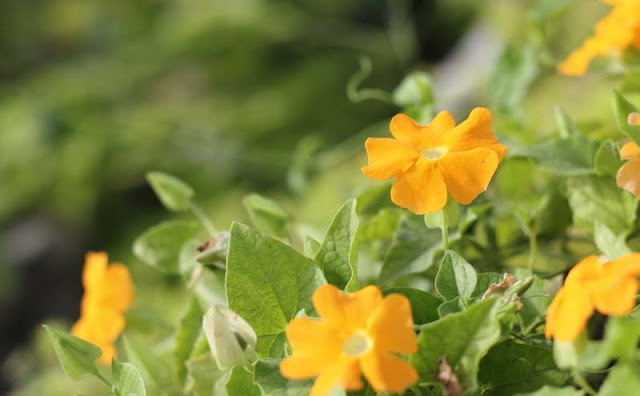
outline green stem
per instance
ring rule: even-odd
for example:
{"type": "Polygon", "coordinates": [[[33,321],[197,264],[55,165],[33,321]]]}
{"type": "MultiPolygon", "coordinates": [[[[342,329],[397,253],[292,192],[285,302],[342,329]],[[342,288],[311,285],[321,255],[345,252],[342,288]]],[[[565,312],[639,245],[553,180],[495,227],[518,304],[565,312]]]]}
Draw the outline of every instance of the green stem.
{"type": "Polygon", "coordinates": [[[449,248],[448,227],[448,221],[447,212],[443,207],[442,212],[442,229],[443,247],[446,252],[449,248]]]}
{"type": "Polygon", "coordinates": [[[597,392],[589,385],[588,381],[584,378],[580,372],[576,370],[573,374],[574,374],[574,381],[588,394],[592,396],[597,396],[597,392]]]}
{"type": "Polygon", "coordinates": [[[537,254],[537,230],[533,227],[529,227],[529,247],[530,251],[528,259],[528,269],[533,272],[533,266],[535,262],[537,254]]]}
{"type": "Polygon", "coordinates": [[[200,207],[196,203],[191,203],[191,209],[194,214],[202,224],[211,236],[217,234],[217,230],[213,224],[200,207]]]}
{"type": "Polygon", "coordinates": [[[110,389],[112,388],[112,384],[101,374],[97,371],[93,374],[110,389]]]}

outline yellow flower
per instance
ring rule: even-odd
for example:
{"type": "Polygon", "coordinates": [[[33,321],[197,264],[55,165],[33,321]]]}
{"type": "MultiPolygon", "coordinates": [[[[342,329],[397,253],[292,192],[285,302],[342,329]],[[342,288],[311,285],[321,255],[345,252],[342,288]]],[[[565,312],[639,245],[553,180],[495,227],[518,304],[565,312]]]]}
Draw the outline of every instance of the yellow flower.
{"type": "Polygon", "coordinates": [[[81,317],[73,326],[71,330],[72,334],[96,345],[102,349],[102,355],[97,361],[104,364],[110,364],[111,360],[116,354],[114,343],[116,339],[125,327],[125,321],[123,313],[127,310],[134,298],[134,288],[127,268],[121,264],[114,264],[108,265],[108,255],[103,252],[89,252],[86,256],[82,279],[85,292],[81,304],[81,317]]]}
{"type": "Polygon", "coordinates": [[[628,191],[635,195],[636,197],[640,198],[640,147],[632,142],[630,142],[621,147],[620,154],[623,159],[629,160],[628,162],[621,166],[616,175],[617,186],[628,191]]]}
{"type": "Polygon", "coordinates": [[[486,189],[506,151],[506,147],[498,142],[491,129],[492,119],[490,111],[485,108],[475,108],[470,114],[467,120],[457,126],[451,114],[445,111],[441,112],[428,125],[420,126],[407,115],[399,114],[393,117],[390,123],[390,131],[395,139],[383,138],[369,138],[365,143],[368,156],[369,165],[362,168],[365,175],[376,180],[383,180],[397,177],[391,190],[391,199],[397,205],[408,209],[417,214],[440,211],[446,204],[448,191],[458,203],[469,204],[486,189]]]}
{"type": "Polygon", "coordinates": [[[595,310],[603,314],[613,316],[623,316],[636,306],[636,295],[640,286],[637,278],[640,274],[640,253],[632,253],[608,262],[603,262],[601,258],[594,255],[585,258],[570,271],[563,286],[556,295],[548,308],[545,330],[546,337],[562,342],[574,342],[584,329],[589,318],[595,310]]]}
{"type": "Polygon", "coordinates": [[[558,66],[558,71],[568,76],[578,76],[584,74],[591,60],[596,57],[620,52],[630,47],[640,48],[640,0],[605,0],[606,3],[611,4],[614,8],[602,19],[596,25],[594,34],[585,40],[582,46],[569,55],[569,57],[558,66]]]}
{"type": "Polygon", "coordinates": [[[400,393],[418,381],[417,371],[408,363],[394,354],[414,354],[417,350],[416,335],[414,331],[410,304],[407,298],[394,293],[384,298],[376,286],[368,286],[355,293],[345,294],[333,285],[322,285],[315,291],[312,298],[314,306],[321,320],[309,318],[296,318],[287,325],[286,334],[292,349],[292,356],[282,361],[280,365],[281,375],[293,379],[305,379],[318,376],[311,390],[310,396],[327,396],[334,387],[339,386],[347,390],[363,389],[362,372],[376,392],[384,391],[400,393]]]}

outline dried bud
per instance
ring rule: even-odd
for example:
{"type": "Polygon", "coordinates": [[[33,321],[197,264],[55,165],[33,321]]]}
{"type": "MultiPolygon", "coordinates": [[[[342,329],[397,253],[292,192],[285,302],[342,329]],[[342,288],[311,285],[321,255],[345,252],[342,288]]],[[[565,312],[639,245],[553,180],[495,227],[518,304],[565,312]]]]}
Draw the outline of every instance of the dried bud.
{"type": "Polygon", "coordinates": [[[214,305],[208,310],[203,319],[203,328],[212,353],[220,369],[224,370],[239,364],[245,366],[251,365],[257,358],[255,350],[257,339],[256,333],[253,329],[246,321],[233,311],[228,308],[221,305],[214,305]]]}
{"type": "Polygon", "coordinates": [[[446,360],[446,356],[442,356],[438,361],[438,366],[435,379],[441,384],[445,391],[446,395],[451,396],[458,396],[462,395],[463,391],[463,387],[459,380],[458,376],[453,370],[446,360]]]}
{"type": "Polygon", "coordinates": [[[214,266],[225,270],[225,266],[229,245],[230,233],[225,231],[211,237],[196,249],[201,253],[196,256],[196,260],[200,263],[207,266],[214,266]]]}

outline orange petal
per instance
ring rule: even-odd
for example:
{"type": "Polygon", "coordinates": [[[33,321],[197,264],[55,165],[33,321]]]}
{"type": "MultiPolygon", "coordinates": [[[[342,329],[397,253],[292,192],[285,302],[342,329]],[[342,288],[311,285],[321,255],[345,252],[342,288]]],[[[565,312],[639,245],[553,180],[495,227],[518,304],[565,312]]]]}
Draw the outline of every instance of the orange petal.
{"type": "Polygon", "coordinates": [[[373,388],[377,392],[381,392],[385,391],[389,392],[402,393],[408,388],[418,381],[418,375],[414,367],[405,361],[388,353],[378,351],[374,349],[372,352],[364,356],[360,362],[363,373],[373,388]]]}
{"type": "Polygon", "coordinates": [[[417,214],[423,214],[429,212],[436,212],[440,210],[445,206],[447,199],[447,191],[443,175],[440,169],[435,166],[435,161],[430,161],[421,157],[415,165],[397,179],[393,185],[391,191],[391,198],[394,203],[399,206],[407,209],[417,214]]]}
{"type": "Polygon", "coordinates": [[[102,355],[96,360],[97,363],[105,365],[111,365],[112,359],[117,357],[115,346],[111,343],[105,343],[101,345],[98,345],[102,351],[102,355]]]}
{"type": "Polygon", "coordinates": [[[85,291],[94,291],[101,287],[106,269],[108,264],[108,255],[104,252],[90,252],[86,254],[85,263],[83,271],[82,280],[85,291]]]}
{"type": "Polygon", "coordinates": [[[419,153],[417,149],[407,144],[397,140],[386,138],[370,138],[366,140],[365,145],[368,157],[369,165],[362,168],[363,173],[374,180],[383,180],[396,177],[407,171],[419,157],[419,153]]]}
{"type": "Polygon", "coordinates": [[[310,392],[310,396],[328,396],[335,387],[340,386],[349,390],[357,390],[362,388],[363,384],[360,378],[360,368],[357,360],[341,357],[319,375],[312,387],[310,392]]]}
{"type": "Polygon", "coordinates": [[[445,145],[444,140],[447,132],[455,127],[455,121],[451,114],[447,111],[443,111],[438,113],[430,123],[420,128],[423,133],[422,135],[421,148],[428,148],[439,147],[445,145]]]}
{"type": "Polygon", "coordinates": [[[437,161],[442,170],[447,188],[455,200],[462,204],[470,204],[478,195],[486,190],[497,168],[499,161],[497,154],[493,150],[486,148],[476,148],[469,151],[455,152],[449,152],[437,161]]]}
{"type": "Polygon", "coordinates": [[[545,327],[545,335],[548,339],[552,337],[556,340],[562,342],[574,342],[586,326],[587,321],[593,312],[593,307],[589,291],[585,288],[579,285],[565,285],[557,294],[554,298],[548,309],[545,327]]]}
{"type": "Polygon", "coordinates": [[[444,136],[444,143],[450,152],[467,151],[480,147],[486,147],[496,152],[500,161],[506,153],[506,147],[498,141],[492,130],[492,116],[490,111],[485,108],[474,108],[467,119],[444,136]]]}
{"type": "Polygon", "coordinates": [[[640,160],[631,160],[620,167],[616,175],[616,180],[617,186],[633,194],[640,199],[640,160]]]}
{"type": "Polygon", "coordinates": [[[320,317],[333,327],[337,329],[351,330],[354,329],[364,329],[368,320],[382,300],[382,294],[379,288],[375,286],[368,286],[354,293],[345,293],[341,291],[336,287],[332,285],[321,285],[314,293],[312,297],[313,304],[320,317]]]}
{"type": "Polygon", "coordinates": [[[134,290],[132,281],[127,267],[121,264],[112,264],[108,266],[104,275],[104,283],[101,291],[100,302],[106,306],[117,311],[122,312],[126,311],[132,302],[134,297],[134,290]]]}
{"type": "Polygon", "coordinates": [[[630,253],[604,264],[603,271],[605,276],[624,277],[636,277],[640,276],[640,253],[630,253]]]}
{"type": "Polygon", "coordinates": [[[390,131],[393,137],[402,142],[417,145],[420,140],[420,126],[410,117],[404,114],[397,114],[390,120],[390,131]]]}
{"type": "Polygon", "coordinates": [[[636,296],[639,287],[638,282],[634,277],[622,277],[612,281],[608,278],[599,283],[593,292],[593,296],[595,307],[601,313],[612,316],[620,316],[624,315],[633,309],[636,305],[636,296]]]}
{"type": "Polygon", "coordinates": [[[574,284],[580,284],[590,280],[596,280],[601,277],[604,267],[604,263],[595,255],[590,255],[579,262],[571,269],[565,280],[565,285],[574,284]]]}
{"type": "Polygon", "coordinates": [[[374,340],[376,348],[384,352],[392,352],[408,354],[417,352],[417,338],[414,330],[410,302],[406,297],[398,294],[392,294],[384,298],[384,299],[377,309],[369,319],[368,333],[374,340]]]}
{"type": "Polygon", "coordinates": [[[330,327],[324,322],[308,318],[298,318],[291,321],[286,328],[286,335],[292,348],[292,356],[282,361],[280,365],[280,370],[283,376],[294,379],[299,379],[310,378],[317,375],[327,368],[337,359],[341,356],[341,341],[335,328],[330,327]]]}
{"type": "MultiPolygon", "coordinates": [[[[640,147],[636,144],[633,142],[629,142],[622,146],[622,147],[620,151],[620,155],[622,159],[628,159],[626,160],[635,159],[640,159],[640,147]]],[[[637,113],[631,113],[634,114],[639,114],[637,113]]]]}

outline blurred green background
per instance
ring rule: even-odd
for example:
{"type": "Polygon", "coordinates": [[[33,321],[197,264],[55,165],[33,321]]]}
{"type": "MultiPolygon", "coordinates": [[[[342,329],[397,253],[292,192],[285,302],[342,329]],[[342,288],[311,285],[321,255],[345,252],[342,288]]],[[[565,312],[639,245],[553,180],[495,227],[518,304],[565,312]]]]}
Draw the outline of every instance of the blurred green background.
{"type": "MultiPolygon", "coordinates": [[[[506,42],[527,43],[537,36],[526,28],[536,1],[418,0],[136,0],[10,0],[2,2],[0,27],[0,393],[16,395],[100,394],[90,379],[77,385],[65,377],[39,327],[46,320],[68,328],[78,316],[82,288],[79,280],[86,250],[106,250],[113,260],[129,264],[137,287],[137,301],[128,318],[131,333],[157,341],[174,330],[176,316],[184,307],[181,280],[155,273],[132,257],[132,240],[152,224],[173,216],[162,208],[143,178],[148,171],[159,170],[179,176],[196,189],[196,199],[219,229],[226,229],[232,220],[248,221],[240,199],[254,190],[277,200],[297,214],[302,221],[322,231],[339,204],[369,183],[358,169],[365,164],[363,142],[367,136],[386,134],[388,120],[400,108],[382,100],[350,101],[345,92],[350,77],[360,69],[359,57],[366,54],[373,63],[373,72],[361,85],[391,92],[411,70],[432,71],[437,106],[451,110],[460,121],[474,105],[486,105],[489,75],[506,42]]],[[[527,124],[522,140],[536,139],[539,130],[553,128],[552,103],[561,102],[569,112],[590,108],[586,122],[609,112],[592,99],[604,91],[601,81],[590,80],[595,88],[584,96],[575,80],[552,76],[532,91],[525,114],[497,116],[498,135],[527,124]]],[[[552,45],[563,55],[580,42],[604,8],[595,2],[572,10],[572,30],[561,24],[543,28],[567,39],[552,45]]]]}

